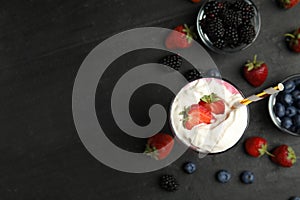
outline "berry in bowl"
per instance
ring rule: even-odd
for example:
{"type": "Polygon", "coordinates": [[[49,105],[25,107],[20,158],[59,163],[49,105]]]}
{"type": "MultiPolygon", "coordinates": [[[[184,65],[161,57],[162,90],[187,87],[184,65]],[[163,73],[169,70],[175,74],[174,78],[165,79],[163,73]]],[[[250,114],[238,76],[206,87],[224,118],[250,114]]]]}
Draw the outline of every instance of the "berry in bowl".
{"type": "Polygon", "coordinates": [[[223,54],[228,53],[232,53],[240,51],[250,46],[256,39],[259,33],[261,24],[260,15],[257,8],[252,1],[248,0],[229,0],[225,1],[213,0],[206,0],[200,9],[199,13],[197,17],[197,30],[202,41],[207,47],[215,52],[223,54]]]}
{"type": "Polygon", "coordinates": [[[283,81],[284,87],[285,87],[283,91],[276,94],[270,96],[268,104],[269,112],[272,120],[277,127],[281,130],[295,136],[300,136],[300,74],[296,74],[287,78],[283,81]]]}

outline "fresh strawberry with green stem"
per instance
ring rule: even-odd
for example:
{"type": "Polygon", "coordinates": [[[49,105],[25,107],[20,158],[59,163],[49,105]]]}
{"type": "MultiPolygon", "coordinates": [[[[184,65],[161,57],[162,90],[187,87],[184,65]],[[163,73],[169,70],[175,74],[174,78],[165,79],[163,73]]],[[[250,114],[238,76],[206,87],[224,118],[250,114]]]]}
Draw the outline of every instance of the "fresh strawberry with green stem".
{"type": "Polygon", "coordinates": [[[268,68],[265,62],[261,61],[257,61],[257,55],[255,55],[253,61],[248,61],[245,65],[243,69],[243,73],[245,78],[252,86],[257,87],[263,84],[266,79],[267,79],[268,73],[268,68]]]}
{"type": "Polygon", "coordinates": [[[190,47],[192,44],[193,38],[197,37],[196,36],[192,29],[190,28],[185,24],[184,25],[180,25],[175,28],[167,37],[165,41],[165,46],[169,49],[182,49],[190,47]]]}
{"type": "Polygon", "coordinates": [[[204,95],[200,100],[198,104],[203,106],[210,110],[212,113],[219,114],[224,114],[225,110],[225,105],[224,100],[219,97],[214,93],[209,94],[211,95],[204,95]]]}
{"type": "Polygon", "coordinates": [[[293,34],[289,33],[285,34],[285,36],[289,38],[288,44],[290,49],[295,52],[300,53],[300,28],[299,28],[296,30],[292,33],[293,34]]]}
{"type": "Polygon", "coordinates": [[[195,126],[201,124],[201,123],[210,124],[212,119],[213,119],[212,113],[206,107],[196,104],[194,104],[190,106],[186,108],[184,108],[186,109],[179,114],[183,115],[183,125],[186,129],[190,130],[195,126]]]}
{"type": "Polygon", "coordinates": [[[145,154],[154,158],[157,160],[161,160],[167,157],[170,153],[174,145],[174,141],[173,137],[165,133],[158,133],[153,136],[149,138],[148,138],[145,151],[144,152],[145,154]]]}
{"type": "Polygon", "coordinates": [[[290,167],[294,165],[296,161],[296,155],[294,151],[290,146],[284,144],[277,147],[272,151],[273,157],[271,157],[271,160],[275,163],[283,167],[290,167]]]}
{"type": "Polygon", "coordinates": [[[293,7],[299,3],[300,1],[300,0],[278,0],[279,3],[281,7],[286,8],[284,9],[289,9],[293,7]]]}
{"type": "Polygon", "coordinates": [[[267,140],[261,137],[255,136],[253,137],[249,137],[251,138],[246,139],[244,146],[247,153],[251,156],[255,157],[259,157],[265,154],[267,154],[271,156],[273,156],[272,154],[267,151],[267,146],[268,148],[267,141],[267,140]]]}

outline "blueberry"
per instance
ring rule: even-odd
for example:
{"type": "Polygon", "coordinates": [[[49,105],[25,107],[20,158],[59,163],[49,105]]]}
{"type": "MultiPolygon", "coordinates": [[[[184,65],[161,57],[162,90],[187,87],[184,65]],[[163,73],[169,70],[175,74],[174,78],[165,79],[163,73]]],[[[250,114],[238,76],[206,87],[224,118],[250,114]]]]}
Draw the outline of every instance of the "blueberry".
{"type": "Polygon", "coordinates": [[[290,93],[294,90],[296,86],[294,81],[290,80],[289,80],[285,82],[284,85],[284,90],[286,93],[290,93]]]}
{"type": "Polygon", "coordinates": [[[286,105],[292,105],[293,103],[293,98],[291,94],[287,93],[283,95],[282,98],[282,102],[286,105]]]}
{"type": "Polygon", "coordinates": [[[296,87],[296,88],[300,89],[300,78],[294,80],[296,87]]]}
{"type": "Polygon", "coordinates": [[[240,177],[242,182],[246,184],[252,184],[254,181],[254,176],[253,172],[247,171],[243,171],[245,172],[242,172],[240,177]]]}
{"type": "Polygon", "coordinates": [[[300,100],[300,90],[295,90],[292,92],[292,96],[294,100],[300,100]]]}
{"type": "Polygon", "coordinates": [[[290,200],[300,200],[300,197],[296,196],[294,196],[289,199],[290,200]]]}
{"type": "Polygon", "coordinates": [[[195,172],[196,170],[196,165],[195,164],[191,162],[186,162],[188,163],[185,163],[183,167],[184,171],[188,174],[191,174],[195,172]]]}
{"type": "Polygon", "coordinates": [[[221,78],[221,75],[219,70],[214,68],[210,69],[209,70],[205,72],[205,77],[214,77],[221,78]]]}
{"type": "Polygon", "coordinates": [[[231,180],[231,175],[228,171],[224,170],[221,170],[217,172],[217,180],[221,183],[225,183],[229,182],[230,178],[231,180]]]}
{"type": "Polygon", "coordinates": [[[294,133],[297,133],[297,127],[294,125],[292,125],[288,130],[294,133]]]}
{"type": "Polygon", "coordinates": [[[294,116],[293,119],[293,124],[298,128],[300,128],[300,114],[298,114],[294,116]]]}
{"type": "Polygon", "coordinates": [[[295,102],[295,106],[299,109],[300,109],[300,100],[299,100],[295,102]]]}
{"type": "Polygon", "coordinates": [[[280,118],[284,116],[286,111],[285,112],[285,108],[283,104],[278,102],[276,102],[276,105],[275,103],[273,110],[274,108],[274,112],[276,116],[280,118]]]}
{"type": "Polygon", "coordinates": [[[285,117],[281,119],[281,126],[286,129],[288,129],[292,127],[293,123],[292,119],[288,117],[285,117]]]}
{"type": "Polygon", "coordinates": [[[290,106],[288,107],[287,107],[285,112],[285,116],[290,117],[292,117],[296,115],[297,113],[297,108],[293,107],[295,106],[290,106]]]}

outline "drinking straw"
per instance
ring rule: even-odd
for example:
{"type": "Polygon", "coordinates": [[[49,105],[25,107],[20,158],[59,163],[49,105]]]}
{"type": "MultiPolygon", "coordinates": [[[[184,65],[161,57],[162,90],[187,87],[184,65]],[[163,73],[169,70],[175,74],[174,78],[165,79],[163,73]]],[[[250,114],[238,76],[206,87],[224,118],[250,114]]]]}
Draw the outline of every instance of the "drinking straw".
{"type": "Polygon", "coordinates": [[[283,90],[284,89],[284,85],[281,83],[280,82],[277,86],[268,88],[264,90],[261,93],[252,95],[244,99],[239,102],[242,105],[247,105],[253,102],[255,102],[263,99],[273,94],[275,94],[283,90]]]}

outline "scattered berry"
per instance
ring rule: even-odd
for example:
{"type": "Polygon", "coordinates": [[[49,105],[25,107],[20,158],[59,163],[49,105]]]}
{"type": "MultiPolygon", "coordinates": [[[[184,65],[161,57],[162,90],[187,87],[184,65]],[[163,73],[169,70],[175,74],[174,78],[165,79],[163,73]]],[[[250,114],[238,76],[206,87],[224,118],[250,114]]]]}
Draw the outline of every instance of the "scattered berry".
{"type": "Polygon", "coordinates": [[[240,177],[242,182],[246,184],[252,184],[254,181],[254,176],[253,172],[247,171],[243,171],[245,172],[242,172],[240,177]]]}
{"type": "Polygon", "coordinates": [[[208,70],[207,70],[204,75],[206,77],[210,77],[221,78],[221,74],[219,70],[215,68],[213,68],[208,70]]]}
{"type": "Polygon", "coordinates": [[[194,32],[185,24],[184,25],[180,25],[176,27],[175,28],[167,37],[165,42],[165,46],[169,49],[182,49],[190,47],[192,44],[193,38],[197,37],[196,36],[194,32]]]}
{"type": "Polygon", "coordinates": [[[173,137],[167,134],[163,133],[158,133],[148,139],[144,153],[149,156],[157,160],[161,160],[167,157],[170,153],[174,145],[174,141],[173,137]]]}
{"type": "Polygon", "coordinates": [[[226,183],[230,181],[231,177],[231,175],[228,171],[224,170],[219,170],[221,171],[218,171],[216,175],[217,179],[220,183],[226,183]]]}
{"type": "Polygon", "coordinates": [[[160,184],[161,188],[167,191],[172,192],[178,190],[179,184],[178,185],[177,181],[173,175],[163,175],[160,179],[160,184]]]}
{"type": "Polygon", "coordinates": [[[290,167],[294,165],[296,161],[296,155],[294,151],[290,146],[284,144],[275,148],[272,152],[272,154],[275,156],[271,156],[271,160],[275,163],[283,167],[290,167]]]}
{"type": "Polygon", "coordinates": [[[191,162],[186,162],[188,163],[185,163],[183,167],[184,171],[188,174],[191,174],[195,172],[196,170],[196,165],[195,164],[191,162]]]}
{"type": "Polygon", "coordinates": [[[251,137],[246,140],[245,143],[245,149],[247,153],[251,156],[255,157],[259,157],[265,154],[271,154],[267,151],[267,147],[268,147],[266,139],[265,139],[261,137],[255,136],[256,137],[251,137]]]}
{"type": "Polygon", "coordinates": [[[190,82],[191,82],[198,79],[202,77],[199,71],[195,69],[190,69],[192,70],[187,71],[184,75],[186,79],[190,82]]]}
{"type": "Polygon", "coordinates": [[[163,58],[160,62],[162,64],[170,67],[176,70],[179,70],[182,64],[182,59],[179,55],[173,54],[175,55],[169,55],[163,58]]]}
{"type": "Polygon", "coordinates": [[[278,0],[279,5],[283,8],[288,9],[289,9],[293,7],[299,3],[300,1],[298,0],[278,0]]]}
{"type": "Polygon", "coordinates": [[[263,84],[266,79],[268,75],[268,69],[267,64],[262,61],[257,61],[257,54],[256,56],[255,54],[253,62],[249,61],[244,65],[243,72],[244,76],[246,79],[252,86],[257,87],[263,84]]]}
{"type": "MultiPolygon", "coordinates": [[[[290,33],[284,35],[288,38],[288,45],[291,50],[295,52],[300,53],[300,28],[296,29],[292,34],[290,33]]],[[[291,1],[293,0],[288,0],[291,1]]]]}

